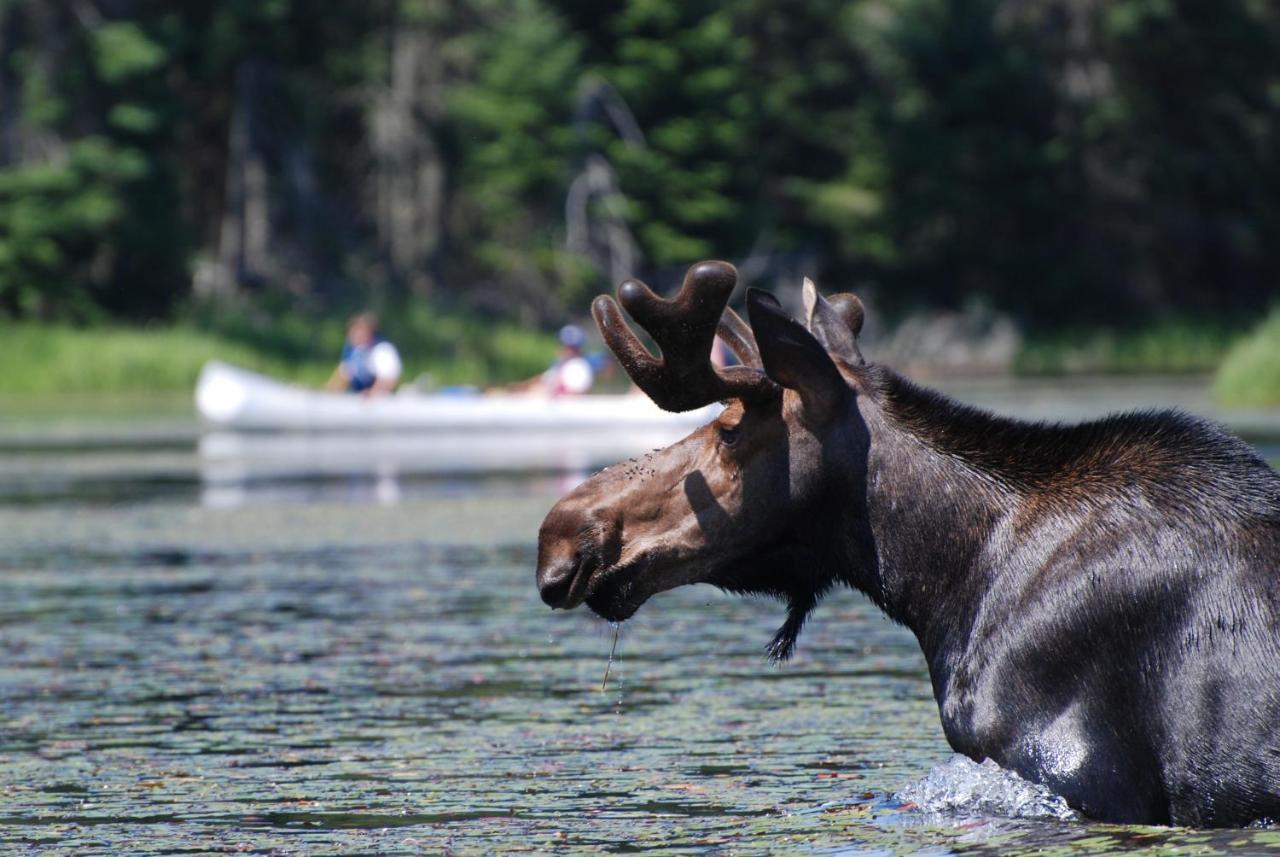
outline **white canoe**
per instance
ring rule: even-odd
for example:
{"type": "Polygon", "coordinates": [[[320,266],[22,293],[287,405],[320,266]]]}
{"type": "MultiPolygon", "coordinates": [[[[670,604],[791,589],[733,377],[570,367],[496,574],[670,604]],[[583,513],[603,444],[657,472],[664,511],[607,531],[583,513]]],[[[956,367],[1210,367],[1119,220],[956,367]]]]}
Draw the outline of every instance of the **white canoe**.
{"type": "Polygon", "coordinates": [[[666,436],[677,436],[713,419],[721,407],[713,404],[696,411],[676,415],[661,410],[643,395],[596,395],[550,398],[532,396],[424,394],[408,390],[387,396],[369,397],[316,390],[285,383],[217,361],[205,364],[196,385],[195,399],[199,415],[212,427],[240,431],[327,432],[493,432],[511,437],[513,433],[594,432],[657,431],[666,436]]]}

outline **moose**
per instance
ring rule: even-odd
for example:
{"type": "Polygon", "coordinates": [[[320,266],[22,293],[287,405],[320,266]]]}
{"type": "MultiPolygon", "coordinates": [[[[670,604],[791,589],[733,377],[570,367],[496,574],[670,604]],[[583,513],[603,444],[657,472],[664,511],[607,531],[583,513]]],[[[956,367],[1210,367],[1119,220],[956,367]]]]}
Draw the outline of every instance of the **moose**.
{"type": "Polygon", "coordinates": [[[1089,817],[1116,822],[1221,827],[1280,817],[1280,477],[1244,443],[1210,423],[1179,412],[1139,412],[1073,425],[1020,422],[962,405],[863,358],[858,341],[865,309],[852,293],[824,298],[805,280],[805,324],[792,319],[767,291],[747,291],[748,325],[727,306],[738,275],[727,262],[705,262],[691,267],[677,296],[665,300],[634,279],[591,306],[604,340],[635,384],[663,409],[685,412],[720,400],[726,407],[714,421],[667,448],[601,471],[558,501],[539,530],[537,584],[543,601],[557,609],[587,605],[605,620],[625,621],[651,596],[684,584],[709,583],[729,592],[775,596],[787,604],[786,618],[767,651],[784,661],[820,598],[839,583],[855,588],[915,634],[924,654],[946,739],[956,751],[978,761],[987,758],[1051,789],[1089,817]],[[717,369],[708,358],[717,332],[741,364],[717,369]],[[655,357],[628,327],[618,303],[661,349],[655,357]]]}

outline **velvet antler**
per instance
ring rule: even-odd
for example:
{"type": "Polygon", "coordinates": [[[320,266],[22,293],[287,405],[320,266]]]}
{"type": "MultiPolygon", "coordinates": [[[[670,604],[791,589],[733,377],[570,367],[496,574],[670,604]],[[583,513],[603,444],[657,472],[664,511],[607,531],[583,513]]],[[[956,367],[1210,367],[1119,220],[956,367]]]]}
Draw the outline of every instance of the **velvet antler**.
{"type": "Polygon", "coordinates": [[[704,262],[690,268],[679,292],[673,299],[663,299],[638,280],[628,280],[618,288],[618,301],[603,295],[595,299],[591,310],[603,337],[628,375],[660,408],[675,412],[693,410],[716,401],[734,398],[753,399],[776,395],[778,388],[759,369],[759,355],[749,328],[737,315],[724,309],[737,281],[737,271],[727,262],[704,262]],[[710,361],[713,340],[718,331],[744,365],[717,370],[710,361]],[[653,357],[627,325],[617,303],[654,339],[661,351],[661,359],[653,357]]]}
{"type": "Polygon", "coordinates": [[[742,365],[763,371],[762,362],[754,335],[750,327],[733,309],[726,307],[718,323],[717,334],[725,343],[742,365]]]}

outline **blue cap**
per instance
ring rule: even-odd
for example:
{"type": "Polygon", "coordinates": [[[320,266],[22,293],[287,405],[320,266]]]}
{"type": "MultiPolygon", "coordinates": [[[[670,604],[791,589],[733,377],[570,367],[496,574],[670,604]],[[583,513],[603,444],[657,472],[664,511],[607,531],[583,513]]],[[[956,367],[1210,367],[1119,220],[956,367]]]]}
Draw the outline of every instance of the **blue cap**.
{"type": "Polygon", "coordinates": [[[580,327],[572,324],[569,324],[562,327],[559,332],[558,336],[560,343],[564,346],[578,349],[582,348],[586,341],[586,336],[580,327]]]}

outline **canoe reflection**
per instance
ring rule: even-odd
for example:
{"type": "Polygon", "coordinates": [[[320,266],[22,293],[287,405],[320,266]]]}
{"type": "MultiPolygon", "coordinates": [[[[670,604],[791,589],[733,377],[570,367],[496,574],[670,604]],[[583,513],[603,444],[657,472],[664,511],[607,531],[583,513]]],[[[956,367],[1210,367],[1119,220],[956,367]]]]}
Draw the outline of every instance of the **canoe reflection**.
{"type": "Polygon", "coordinates": [[[256,486],[302,480],[352,480],[365,501],[391,506],[402,499],[404,478],[517,474],[554,476],[566,491],[595,469],[668,445],[688,432],[679,426],[668,429],[622,430],[608,433],[597,430],[522,433],[496,432],[394,434],[210,432],[200,437],[197,447],[204,506],[238,506],[256,486]]]}

